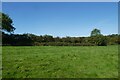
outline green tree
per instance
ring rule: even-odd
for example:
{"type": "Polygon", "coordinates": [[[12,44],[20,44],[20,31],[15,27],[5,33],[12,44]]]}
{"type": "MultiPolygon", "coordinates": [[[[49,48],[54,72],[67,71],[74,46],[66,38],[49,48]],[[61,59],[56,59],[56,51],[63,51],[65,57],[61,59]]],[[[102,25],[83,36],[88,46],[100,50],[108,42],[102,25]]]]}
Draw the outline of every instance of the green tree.
{"type": "Polygon", "coordinates": [[[100,30],[98,29],[93,29],[91,32],[91,43],[92,43],[98,46],[106,46],[107,44],[107,38],[101,34],[100,30]]]}
{"type": "Polygon", "coordinates": [[[13,22],[11,18],[6,14],[2,13],[0,13],[0,21],[1,19],[0,23],[1,27],[0,28],[1,31],[12,32],[15,30],[15,27],[13,27],[13,22]]]}
{"type": "Polygon", "coordinates": [[[43,38],[44,42],[54,42],[54,40],[53,36],[49,35],[44,35],[43,38]]]}
{"type": "Polygon", "coordinates": [[[95,30],[94,28],[91,32],[91,36],[94,36],[101,35],[101,34],[100,30],[95,28],[95,30]]]}

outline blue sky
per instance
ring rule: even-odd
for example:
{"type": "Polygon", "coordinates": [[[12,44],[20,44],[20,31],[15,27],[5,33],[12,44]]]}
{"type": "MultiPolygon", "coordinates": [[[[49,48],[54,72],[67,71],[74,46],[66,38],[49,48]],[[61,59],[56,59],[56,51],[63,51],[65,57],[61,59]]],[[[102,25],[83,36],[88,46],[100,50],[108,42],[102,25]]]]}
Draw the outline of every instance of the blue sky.
{"type": "Polygon", "coordinates": [[[7,14],[12,18],[14,23],[13,23],[16,28],[15,32],[13,32],[18,34],[27,33],[32,33],[38,35],[43,35],[47,34],[55,36],[55,37],[58,36],[62,37],[67,36],[76,36],[74,37],[81,36],[89,36],[91,31],[95,28],[97,28],[101,30],[101,33],[105,35],[114,34],[118,33],[118,3],[116,2],[15,2],[3,2],[2,4],[2,8],[3,12],[7,14]]]}

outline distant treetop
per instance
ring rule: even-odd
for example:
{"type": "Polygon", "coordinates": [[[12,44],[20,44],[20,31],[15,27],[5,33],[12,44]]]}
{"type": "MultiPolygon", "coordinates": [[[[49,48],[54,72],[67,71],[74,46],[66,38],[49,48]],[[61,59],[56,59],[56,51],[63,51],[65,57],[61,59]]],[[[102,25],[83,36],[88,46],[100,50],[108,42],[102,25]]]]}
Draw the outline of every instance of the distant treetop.
{"type": "Polygon", "coordinates": [[[100,30],[95,28],[95,30],[94,28],[91,32],[91,36],[94,36],[101,35],[101,34],[100,30]]]}

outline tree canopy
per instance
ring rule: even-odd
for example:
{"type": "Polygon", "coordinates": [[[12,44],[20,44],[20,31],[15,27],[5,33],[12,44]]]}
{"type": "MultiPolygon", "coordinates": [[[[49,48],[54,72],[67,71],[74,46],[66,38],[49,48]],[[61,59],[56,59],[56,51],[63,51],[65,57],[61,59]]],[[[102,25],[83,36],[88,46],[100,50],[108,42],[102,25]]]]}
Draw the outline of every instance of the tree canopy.
{"type": "Polygon", "coordinates": [[[1,31],[12,32],[15,30],[15,27],[13,27],[13,22],[11,18],[6,14],[0,12],[0,18],[1,22],[0,20],[1,24],[0,22],[1,28],[0,27],[1,31]]]}
{"type": "Polygon", "coordinates": [[[91,36],[94,36],[101,35],[101,34],[100,30],[95,28],[95,30],[94,28],[91,32],[91,36]]]}
{"type": "Polygon", "coordinates": [[[95,28],[95,30],[94,28],[91,32],[91,42],[96,45],[101,46],[106,46],[107,44],[107,38],[101,34],[100,30],[95,28]]]}

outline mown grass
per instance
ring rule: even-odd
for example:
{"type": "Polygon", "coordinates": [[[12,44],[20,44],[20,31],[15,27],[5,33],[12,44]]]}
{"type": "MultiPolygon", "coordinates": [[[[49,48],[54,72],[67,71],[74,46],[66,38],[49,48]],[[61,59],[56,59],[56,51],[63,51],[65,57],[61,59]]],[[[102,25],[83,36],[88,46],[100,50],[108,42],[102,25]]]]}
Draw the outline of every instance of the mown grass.
{"type": "Polygon", "coordinates": [[[8,47],[4,46],[2,49],[3,53],[2,52],[3,71],[3,78],[117,78],[118,76],[118,46],[81,46],[77,47],[69,46],[46,46],[28,46],[20,47],[22,46],[11,47],[13,46],[8,47]]]}

